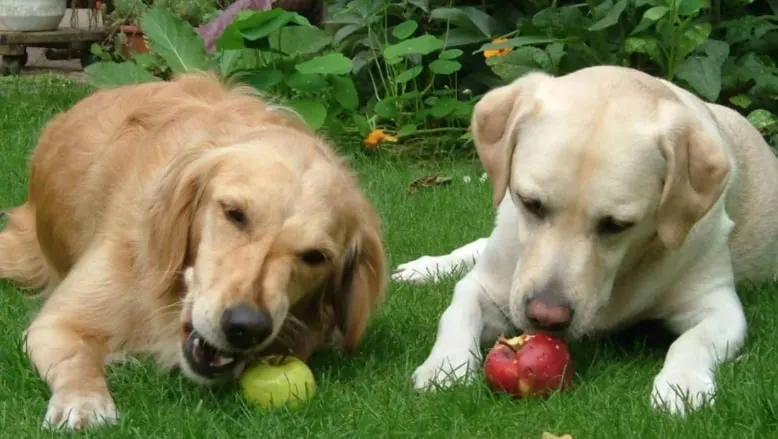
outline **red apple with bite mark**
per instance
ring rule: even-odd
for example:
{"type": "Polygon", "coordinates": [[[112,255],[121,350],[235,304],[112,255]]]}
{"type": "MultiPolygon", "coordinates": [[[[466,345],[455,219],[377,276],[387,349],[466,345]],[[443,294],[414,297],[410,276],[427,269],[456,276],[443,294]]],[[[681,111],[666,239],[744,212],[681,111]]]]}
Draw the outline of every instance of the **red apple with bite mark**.
{"type": "Polygon", "coordinates": [[[505,392],[519,398],[524,398],[533,396],[547,397],[557,389],[566,390],[571,386],[573,375],[573,363],[567,346],[560,338],[546,334],[526,334],[509,339],[500,336],[494,346],[487,355],[484,364],[484,372],[487,383],[492,390],[505,392]]]}

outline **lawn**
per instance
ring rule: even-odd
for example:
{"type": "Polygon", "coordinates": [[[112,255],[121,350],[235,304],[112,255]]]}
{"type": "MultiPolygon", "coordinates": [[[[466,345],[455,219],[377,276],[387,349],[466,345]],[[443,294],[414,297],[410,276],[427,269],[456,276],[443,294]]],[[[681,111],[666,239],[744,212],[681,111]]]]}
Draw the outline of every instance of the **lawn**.
{"type": "MultiPolygon", "coordinates": [[[[434,340],[438,317],[449,301],[454,278],[435,286],[411,286],[393,283],[380,314],[376,316],[358,353],[346,358],[334,350],[321,352],[311,362],[320,388],[316,398],[304,411],[262,413],[246,405],[233,385],[210,390],[195,386],[178,374],[161,375],[145,361],[108,370],[108,380],[122,419],[116,427],[85,434],[89,437],[328,438],[540,438],[542,432],[569,433],[575,438],[772,438],[778,430],[778,350],[774,349],[778,323],[778,295],[774,286],[743,289],[750,324],[749,339],[741,360],[720,368],[718,404],[683,421],[652,412],[647,402],[653,376],[659,371],[668,340],[651,324],[616,337],[571,344],[576,364],[575,389],[544,401],[516,401],[490,393],[482,381],[436,393],[418,394],[410,387],[409,374],[424,360],[434,340]]],[[[434,163],[410,163],[378,151],[367,158],[354,147],[346,147],[367,191],[384,220],[386,244],[392,266],[423,254],[440,253],[488,233],[492,222],[489,185],[478,181],[481,169],[477,162],[451,159],[434,163]],[[452,184],[407,195],[407,185],[415,178],[434,173],[453,177],[452,184]]],[[[1,79],[0,88],[0,206],[10,206],[23,201],[26,190],[26,159],[45,120],[83,96],[88,90],[53,77],[34,80],[1,79]]],[[[39,429],[49,392],[22,355],[18,341],[36,306],[6,282],[0,286],[0,423],[3,437],[47,437],[39,429]]]]}

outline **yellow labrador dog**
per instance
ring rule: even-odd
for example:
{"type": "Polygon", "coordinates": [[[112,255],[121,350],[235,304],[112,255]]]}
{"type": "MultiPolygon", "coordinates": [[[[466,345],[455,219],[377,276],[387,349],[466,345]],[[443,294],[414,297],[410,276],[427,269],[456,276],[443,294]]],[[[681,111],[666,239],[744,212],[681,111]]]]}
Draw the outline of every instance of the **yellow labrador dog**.
{"type": "Polygon", "coordinates": [[[47,124],[30,159],[30,184],[27,202],[8,212],[8,225],[0,235],[0,276],[28,288],[42,289],[46,301],[26,332],[25,348],[39,374],[46,380],[52,393],[44,423],[75,430],[116,420],[118,413],[106,383],[104,363],[123,354],[147,354],[165,368],[177,367],[196,382],[208,383],[237,376],[247,362],[261,351],[290,353],[305,359],[332,336],[339,338],[344,349],[351,352],[359,343],[371,312],[384,295],[388,275],[377,215],[358,188],[356,179],[324,140],[314,135],[292,113],[268,106],[245,88],[229,86],[206,74],[185,75],[175,81],[128,86],[96,92],[47,124]]]}
{"type": "Polygon", "coordinates": [[[524,330],[557,331],[570,338],[615,329],[644,318],[659,318],[679,335],[669,349],[662,369],[653,381],[652,406],[681,415],[713,399],[715,368],[738,353],[746,335],[746,321],[735,287],[735,281],[773,279],[778,268],[778,162],[759,132],[735,111],[703,101],[675,85],[631,69],[601,65],[558,77],[535,72],[487,93],[475,108],[472,126],[478,154],[493,184],[494,204],[499,205],[493,233],[443,256],[425,256],[399,266],[392,277],[398,281],[429,282],[462,266],[470,271],[457,283],[451,303],[440,318],[436,341],[427,359],[413,373],[414,386],[420,389],[446,384],[478,368],[479,343],[492,343],[497,335],[514,327],[524,330]]]}

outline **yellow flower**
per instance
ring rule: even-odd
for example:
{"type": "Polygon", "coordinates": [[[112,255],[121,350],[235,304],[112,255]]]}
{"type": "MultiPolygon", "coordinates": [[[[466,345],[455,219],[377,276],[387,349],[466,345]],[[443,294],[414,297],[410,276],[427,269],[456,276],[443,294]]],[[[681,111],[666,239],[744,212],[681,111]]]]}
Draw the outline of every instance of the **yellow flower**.
{"type": "MultiPolygon", "coordinates": [[[[501,56],[513,50],[509,47],[500,49],[484,50],[483,54],[485,59],[496,56],[501,56]]],[[[505,38],[501,37],[493,40],[492,43],[500,43],[508,40],[505,38]]]]}
{"type": "Polygon", "coordinates": [[[379,129],[373,129],[364,140],[365,146],[369,149],[377,149],[377,148],[381,142],[389,142],[393,143],[398,141],[397,137],[390,135],[386,134],[383,130],[379,129]]]}

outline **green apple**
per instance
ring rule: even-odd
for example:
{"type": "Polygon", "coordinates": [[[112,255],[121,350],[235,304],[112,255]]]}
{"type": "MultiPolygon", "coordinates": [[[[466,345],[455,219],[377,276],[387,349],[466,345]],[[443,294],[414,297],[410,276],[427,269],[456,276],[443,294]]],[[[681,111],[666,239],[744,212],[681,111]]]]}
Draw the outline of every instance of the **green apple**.
{"type": "Polygon", "coordinates": [[[291,409],[296,409],[304,406],[316,395],[316,384],[312,372],[304,362],[294,356],[271,355],[260,359],[257,363],[248,366],[240,378],[240,383],[244,397],[249,401],[264,409],[286,406],[291,409]]]}

